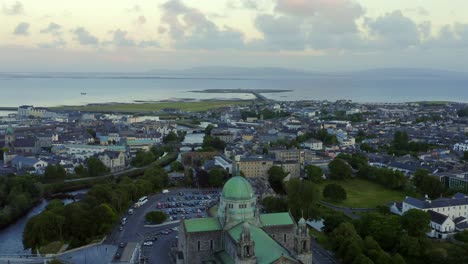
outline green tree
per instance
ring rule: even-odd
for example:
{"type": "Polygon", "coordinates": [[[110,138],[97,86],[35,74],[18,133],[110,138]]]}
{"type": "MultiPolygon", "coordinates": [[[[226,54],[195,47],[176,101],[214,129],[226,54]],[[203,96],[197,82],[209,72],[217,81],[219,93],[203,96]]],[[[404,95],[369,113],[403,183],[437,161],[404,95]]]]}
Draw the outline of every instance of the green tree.
{"type": "Polygon", "coordinates": [[[112,208],[107,204],[101,204],[97,206],[92,210],[93,220],[93,224],[97,227],[95,227],[97,230],[97,234],[105,234],[111,231],[113,226],[117,220],[118,218],[117,214],[116,213],[113,208],[112,208]]]}
{"type": "Polygon", "coordinates": [[[429,171],[428,171],[424,169],[418,169],[414,174],[413,178],[413,182],[414,184],[421,193],[426,194],[432,199],[434,199],[440,197],[445,190],[445,188],[441,181],[435,177],[429,175],[429,171]]]}
{"type": "Polygon", "coordinates": [[[284,198],[271,196],[268,196],[263,199],[262,203],[266,212],[271,213],[286,212],[288,211],[288,207],[287,202],[284,198]]]}
{"type": "Polygon", "coordinates": [[[178,161],[175,161],[171,163],[171,170],[174,171],[181,172],[179,171],[184,171],[184,167],[182,163],[178,161]]]}
{"type": "Polygon", "coordinates": [[[163,137],[163,142],[166,143],[177,142],[179,140],[179,136],[174,132],[172,131],[167,134],[167,135],[163,137]]]}
{"type": "Polygon", "coordinates": [[[167,216],[164,212],[160,211],[150,211],[152,212],[148,212],[145,216],[145,220],[153,223],[154,224],[160,224],[166,221],[168,217],[167,216]]]}
{"type": "Polygon", "coordinates": [[[146,180],[150,182],[151,191],[155,191],[160,190],[168,186],[169,182],[169,178],[167,172],[162,168],[158,166],[151,166],[151,167],[145,170],[144,176],[144,180],[146,180]]]}
{"type": "Polygon", "coordinates": [[[326,234],[328,234],[335,230],[335,229],[343,223],[348,221],[349,219],[344,213],[336,211],[331,211],[333,212],[328,213],[323,217],[324,221],[324,226],[321,230],[326,234]]]}
{"type": "Polygon", "coordinates": [[[424,236],[430,231],[430,227],[431,217],[427,212],[415,209],[410,209],[403,214],[402,219],[402,226],[405,231],[411,236],[418,237],[424,236]]]}
{"type": "Polygon", "coordinates": [[[345,190],[341,185],[331,183],[333,184],[327,184],[324,189],[323,192],[323,197],[330,200],[337,201],[342,201],[346,199],[347,198],[347,194],[345,190]]]}
{"type": "Polygon", "coordinates": [[[44,177],[48,179],[53,179],[57,177],[57,171],[56,167],[52,164],[49,164],[46,168],[44,173],[44,177]]]}
{"type": "Polygon", "coordinates": [[[305,172],[309,180],[313,181],[315,183],[319,183],[323,181],[323,177],[324,173],[322,169],[319,167],[312,165],[308,165],[304,167],[305,171],[305,172]]]}
{"type": "Polygon", "coordinates": [[[210,136],[206,135],[204,138],[203,142],[202,147],[207,150],[212,149],[216,150],[220,150],[222,151],[226,147],[226,143],[217,137],[210,136]]]}
{"type": "Polygon", "coordinates": [[[287,175],[287,174],[283,169],[282,167],[278,166],[272,166],[268,171],[268,176],[269,174],[268,180],[270,184],[270,185],[276,193],[284,193],[283,184],[283,180],[287,175]]]}
{"type": "Polygon", "coordinates": [[[374,262],[369,258],[363,254],[361,254],[357,257],[356,257],[352,263],[353,264],[374,264],[374,262]]]}
{"type": "Polygon", "coordinates": [[[212,130],[216,127],[215,126],[211,124],[209,124],[205,129],[205,135],[211,135],[212,130]]]}
{"type": "Polygon", "coordinates": [[[319,199],[319,192],[316,187],[315,184],[310,181],[301,181],[300,179],[294,178],[289,181],[286,185],[288,208],[289,206],[290,211],[295,218],[298,219],[303,215],[307,219],[313,218],[317,216],[317,211],[316,204],[319,199]]]}
{"type": "Polygon", "coordinates": [[[58,164],[56,167],[56,176],[59,178],[65,178],[67,174],[66,170],[64,168],[61,164],[58,164]]]}
{"type": "Polygon", "coordinates": [[[392,264],[406,264],[406,262],[402,256],[399,254],[397,253],[393,255],[392,258],[392,264]]]}
{"type": "Polygon", "coordinates": [[[89,176],[97,176],[102,175],[110,170],[102,163],[102,161],[96,158],[92,157],[91,157],[87,159],[87,164],[89,176]]]}
{"type": "Polygon", "coordinates": [[[337,158],[336,158],[331,162],[330,162],[328,166],[330,171],[329,178],[337,180],[341,180],[349,178],[352,176],[352,170],[351,166],[347,164],[344,160],[337,158]]]}
{"type": "Polygon", "coordinates": [[[87,174],[87,170],[85,168],[82,164],[79,165],[74,168],[75,173],[80,176],[85,176],[87,174]]]}
{"type": "Polygon", "coordinates": [[[210,170],[208,174],[208,181],[211,187],[221,187],[224,183],[225,178],[227,177],[227,172],[225,171],[227,170],[214,168],[210,170]]]}

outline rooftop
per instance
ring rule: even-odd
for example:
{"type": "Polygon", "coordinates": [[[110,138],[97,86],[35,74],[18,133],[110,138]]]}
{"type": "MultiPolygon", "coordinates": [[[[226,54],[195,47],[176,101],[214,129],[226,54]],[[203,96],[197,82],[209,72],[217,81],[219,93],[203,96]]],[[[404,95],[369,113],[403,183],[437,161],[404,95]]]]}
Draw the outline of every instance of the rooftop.
{"type": "Polygon", "coordinates": [[[286,212],[282,213],[278,213],[262,214],[260,216],[261,223],[265,226],[270,226],[289,225],[293,225],[294,223],[293,219],[292,219],[290,214],[286,212]]]}
{"type": "Polygon", "coordinates": [[[217,218],[192,218],[194,219],[190,219],[184,220],[184,225],[187,232],[191,233],[196,232],[200,232],[217,231],[222,230],[222,228],[217,218]]]}

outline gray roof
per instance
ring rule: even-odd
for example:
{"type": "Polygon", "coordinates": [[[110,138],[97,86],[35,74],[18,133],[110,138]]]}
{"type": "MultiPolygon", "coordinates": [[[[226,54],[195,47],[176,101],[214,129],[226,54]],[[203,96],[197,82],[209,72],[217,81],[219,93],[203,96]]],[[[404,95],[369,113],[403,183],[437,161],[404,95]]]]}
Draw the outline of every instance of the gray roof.
{"type": "Polygon", "coordinates": [[[427,211],[431,217],[431,221],[440,225],[441,225],[447,220],[448,216],[444,215],[434,211],[430,210],[427,211]]]}
{"type": "Polygon", "coordinates": [[[411,197],[407,197],[404,201],[406,203],[418,208],[422,209],[426,209],[444,207],[457,206],[468,205],[468,197],[460,198],[439,198],[435,200],[422,200],[415,198],[411,197]]]}

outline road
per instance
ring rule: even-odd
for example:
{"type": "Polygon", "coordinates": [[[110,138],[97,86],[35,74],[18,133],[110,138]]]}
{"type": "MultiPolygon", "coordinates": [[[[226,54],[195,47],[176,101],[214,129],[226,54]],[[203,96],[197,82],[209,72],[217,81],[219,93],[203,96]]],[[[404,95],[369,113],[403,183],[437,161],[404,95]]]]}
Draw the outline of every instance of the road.
{"type": "Polygon", "coordinates": [[[315,264],[339,264],[340,262],[335,258],[333,253],[326,250],[316,241],[312,239],[311,248],[312,246],[313,262],[315,264]]]}
{"type": "Polygon", "coordinates": [[[326,202],[320,201],[320,205],[321,204],[331,209],[342,212],[353,219],[358,219],[361,217],[360,213],[367,212],[375,211],[377,209],[371,208],[350,208],[338,206],[336,206],[332,204],[326,202]]]}

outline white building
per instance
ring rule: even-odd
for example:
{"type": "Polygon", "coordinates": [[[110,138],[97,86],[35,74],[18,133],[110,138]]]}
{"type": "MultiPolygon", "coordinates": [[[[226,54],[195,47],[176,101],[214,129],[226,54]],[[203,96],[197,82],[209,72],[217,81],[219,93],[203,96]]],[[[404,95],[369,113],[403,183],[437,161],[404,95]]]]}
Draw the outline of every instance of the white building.
{"type": "Polygon", "coordinates": [[[396,214],[402,215],[409,210],[414,209],[421,210],[429,213],[431,217],[431,231],[428,235],[432,237],[444,239],[458,231],[468,229],[468,196],[458,193],[451,198],[440,198],[433,200],[427,199],[423,200],[411,197],[407,197],[401,204],[396,203],[391,207],[391,211],[396,214]]]}
{"type": "Polygon", "coordinates": [[[322,150],[323,148],[323,142],[319,140],[314,139],[310,139],[303,143],[303,147],[308,149],[315,150],[322,150]]]}
{"type": "Polygon", "coordinates": [[[456,143],[453,148],[454,151],[468,151],[468,142],[464,142],[466,143],[456,143]]]}

